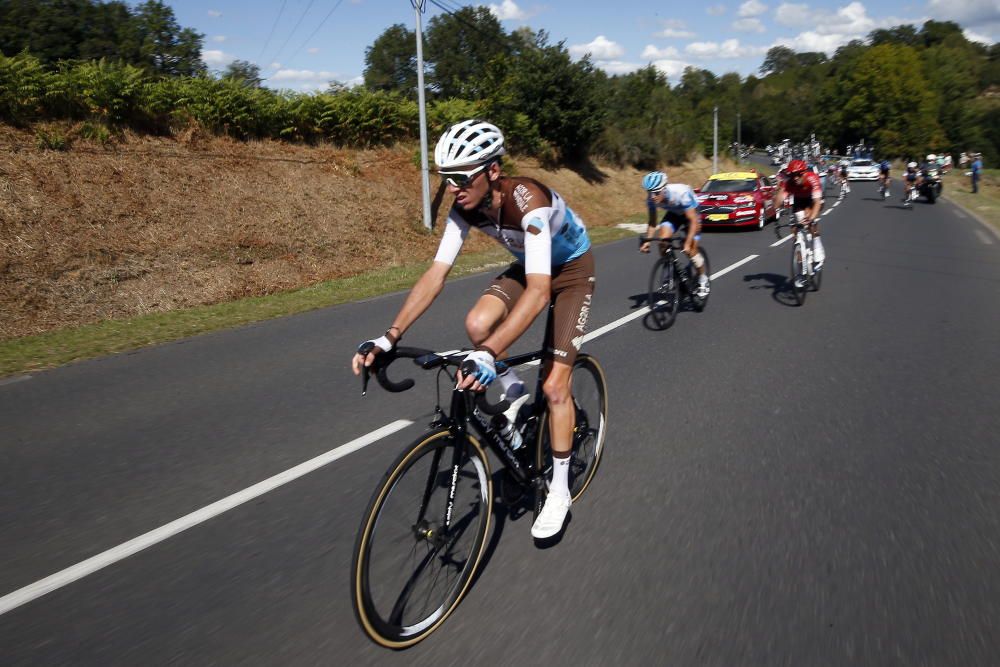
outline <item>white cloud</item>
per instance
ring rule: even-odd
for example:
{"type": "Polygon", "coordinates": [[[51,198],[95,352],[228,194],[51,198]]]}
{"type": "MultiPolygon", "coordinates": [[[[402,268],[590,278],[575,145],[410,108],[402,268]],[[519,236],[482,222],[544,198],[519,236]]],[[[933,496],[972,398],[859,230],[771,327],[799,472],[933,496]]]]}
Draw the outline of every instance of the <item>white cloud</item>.
{"type": "Polygon", "coordinates": [[[492,4],[489,5],[489,10],[497,19],[502,21],[507,20],[523,20],[528,18],[528,14],[518,7],[516,3],[512,0],[504,0],[500,5],[492,4]]]}
{"type": "Polygon", "coordinates": [[[653,60],[652,65],[671,80],[678,81],[683,73],[685,68],[691,63],[675,59],[664,59],[654,61],[653,60]]]}
{"type": "MultiPolygon", "coordinates": [[[[341,77],[336,72],[325,71],[282,69],[268,78],[267,83],[270,87],[297,90],[308,92],[325,90],[331,81],[340,81],[341,77]]],[[[351,85],[350,80],[346,85],[351,85]]]]}
{"type": "Polygon", "coordinates": [[[758,0],[747,0],[739,6],[738,15],[741,17],[746,18],[759,16],[766,12],[768,6],[758,0]]]}
{"type": "Polygon", "coordinates": [[[312,55],[318,54],[320,51],[320,49],[315,47],[310,47],[312,48],[307,49],[307,53],[311,54],[312,55]]]}
{"type": "Polygon", "coordinates": [[[808,5],[804,4],[782,3],[775,11],[775,20],[780,24],[785,26],[794,27],[805,26],[812,22],[812,14],[808,5]]]}
{"type": "Polygon", "coordinates": [[[211,69],[217,69],[223,67],[236,60],[236,56],[226,53],[221,50],[203,50],[201,56],[204,63],[211,69]]]}
{"type": "Polygon", "coordinates": [[[735,30],[743,32],[755,32],[762,33],[766,31],[764,26],[760,19],[754,18],[744,18],[736,20],[732,24],[732,26],[735,30]]]}
{"type": "Polygon", "coordinates": [[[653,36],[668,38],[688,39],[694,37],[695,33],[687,30],[686,25],[683,21],[675,19],[660,21],[665,28],[659,32],[653,36]]]}
{"type": "Polygon", "coordinates": [[[653,45],[647,45],[644,49],[640,57],[645,60],[652,60],[675,59],[680,55],[678,50],[673,45],[662,49],[658,48],[653,45]]]}
{"type": "Polygon", "coordinates": [[[217,35],[212,37],[212,41],[220,43],[226,41],[226,36],[222,35],[217,35]]]}
{"type": "Polygon", "coordinates": [[[609,60],[605,61],[596,61],[594,65],[611,75],[618,75],[630,73],[639,69],[644,66],[637,63],[633,63],[615,60],[609,60]]]}
{"type": "Polygon", "coordinates": [[[1000,22],[1000,3],[995,0],[929,0],[928,11],[934,18],[953,20],[963,24],[975,26],[983,24],[1000,22]]]}
{"type": "Polygon", "coordinates": [[[574,45],[569,47],[568,51],[574,57],[581,58],[588,54],[597,60],[614,60],[620,58],[624,53],[624,48],[618,44],[609,40],[602,35],[598,35],[593,41],[588,44],[574,45]]]}
{"type": "Polygon", "coordinates": [[[792,38],[779,38],[774,45],[786,46],[797,52],[823,52],[830,56],[841,46],[850,41],[854,37],[841,34],[823,34],[813,31],[805,31],[792,38]]]}
{"type": "Polygon", "coordinates": [[[273,62],[268,65],[268,68],[274,70],[278,70],[282,69],[283,65],[281,63],[277,62],[273,62]]]}
{"type": "Polygon", "coordinates": [[[667,38],[686,39],[694,37],[696,33],[689,31],[670,29],[666,29],[655,34],[655,36],[667,38]]]}
{"type": "Polygon", "coordinates": [[[211,9],[207,12],[209,17],[220,17],[222,16],[222,12],[217,10],[211,10],[211,9]]]}
{"type": "Polygon", "coordinates": [[[685,48],[685,53],[693,57],[707,59],[731,59],[751,57],[762,55],[767,52],[767,47],[744,46],[740,44],[738,39],[729,39],[720,43],[711,41],[690,43],[685,48]]]}
{"type": "Polygon", "coordinates": [[[720,4],[707,7],[706,10],[707,13],[712,16],[719,16],[725,13],[726,9],[725,6],[720,4]]]}
{"type": "Polygon", "coordinates": [[[978,42],[987,45],[991,45],[996,41],[988,36],[980,34],[970,30],[964,30],[963,33],[967,40],[978,42]]]}
{"type": "Polygon", "coordinates": [[[327,71],[299,70],[291,69],[281,69],[269,78],[270,81],[297,81],[326,82],[337,79],[337,74],[333,72],[327,71]]]}
{"type": "Polygon", "coordinates": [[[888,17],[876,19],[869,16],[865,7],[861,2],[853,1],[833,11],[818,9],[812,9],[806,4],[784,3],[775,10],[775,18],[778,23],[791,27],[803,27],[808,26],[812,28],[792,37],[782,37],[776,40],[774,45],[786,46],[797,51],[821,51],[831,56],[839,47],[855,39],[864,39],[873,30],[907,24],[919,26],[923,20],[888,17]]]}

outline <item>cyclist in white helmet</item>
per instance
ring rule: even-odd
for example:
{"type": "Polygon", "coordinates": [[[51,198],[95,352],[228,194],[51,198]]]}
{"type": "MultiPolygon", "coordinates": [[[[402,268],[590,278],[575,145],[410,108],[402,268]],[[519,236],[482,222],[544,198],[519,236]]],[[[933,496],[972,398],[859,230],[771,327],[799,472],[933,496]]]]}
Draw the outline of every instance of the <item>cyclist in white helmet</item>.
{"type": "MultiPolygon", "coordinates": [[[[698,213],[698,200],[690,186],[682,184],[668,184],[668,177],[664,172],[654,171],[644,176],[642,183],[647,193],[648,227],[646,236],[651,238],[658,227],[660,238],[668,239],[678,230],[686,227],[687,231],[683,250],[691,259],[698,272],[699,284],[696,295],[700,298],[708,297],[710,289],[709,278],[706,273],[704,260],[698,249],[701,225],[698,213]],[[666,210],[663,216],[658,222],[658,209],[666,210]]],[[[649,253],[649,241],[640,245],[640,252],[649,253]]]]}
{"type": "Polygon", "coordinates": [[[903,202],[904,206],[909,206],[911,199],[916,197],[913,191],[919,191],[919,187],[922,182],[922,176],[920,171],[916,162],[911,161],[906,165],[906,170],[902,175],[902,179],[904,186],[904,193],[903,202]]]}
{"type": "MultiPolygon", "coordinates": [[[[532,178],[504,176],[499,161],[505,153],[503,134],[494,125],[480,120],[468,120],[449,127],[440,139],[435,150],[435,163],[455,199],[434,262],[417,282],[385,334],[372,340],[376,348],[366,356],[356,353],[352,361],[355,374],[374,361],[375,353],[391,350],[409,327],[424,313],[444,287],[445,281],[471,227],[477,228],[505,246],[517,259],[489,285],[465,319],[466,330],[476,350],[466,358],[477,363],[477,373],[467,376],[459,375],[459,387],[482,391],[496,378],[495,363],[552,302],[552,326],[546,331],[543,388],[551,417],[549,424],[553,466],[548,495],[531,531],[534,538],[548,539],[560,533],[571,505],[569,474],[575,413],[571,392],[571,370],[586,329],[594,286],[594,262],[585,225],[556,192],[532,178]]],[[[518,376],[511,370],[499,377],[506,398],[512,401],[508,419],[528,397],[518,376]]]]}

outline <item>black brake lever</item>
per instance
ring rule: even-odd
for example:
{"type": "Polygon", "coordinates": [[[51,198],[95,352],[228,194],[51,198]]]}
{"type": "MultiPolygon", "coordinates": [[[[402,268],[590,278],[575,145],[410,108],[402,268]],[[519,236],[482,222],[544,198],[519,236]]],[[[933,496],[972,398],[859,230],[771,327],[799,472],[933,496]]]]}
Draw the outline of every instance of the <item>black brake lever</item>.
{"type": "MultiPolygon", "coordinates": [[[[367,392],[367,388],[370,377],[370,368],[363,363],[362,370],[362,396],[365,396],[367,392]]],[[[359,346],[358,353],[364,357],[368,355],[375,346],[373,342],[367,341],[359,346]]]]}

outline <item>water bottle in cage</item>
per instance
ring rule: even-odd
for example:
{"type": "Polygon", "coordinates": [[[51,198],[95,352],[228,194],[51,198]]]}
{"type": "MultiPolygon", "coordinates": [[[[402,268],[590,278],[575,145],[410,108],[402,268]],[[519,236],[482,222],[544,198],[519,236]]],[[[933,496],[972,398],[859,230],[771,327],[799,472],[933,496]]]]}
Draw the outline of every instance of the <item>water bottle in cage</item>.
{"type": "Polygon", "coordinates": [[[515,451],[521,447],[523,443],[522,436],[515,427],[515,424],[507,419],[503,414],[495,416],[492,421],[494,426],[503,441],[510,445],[511,449],[515,451]]]}

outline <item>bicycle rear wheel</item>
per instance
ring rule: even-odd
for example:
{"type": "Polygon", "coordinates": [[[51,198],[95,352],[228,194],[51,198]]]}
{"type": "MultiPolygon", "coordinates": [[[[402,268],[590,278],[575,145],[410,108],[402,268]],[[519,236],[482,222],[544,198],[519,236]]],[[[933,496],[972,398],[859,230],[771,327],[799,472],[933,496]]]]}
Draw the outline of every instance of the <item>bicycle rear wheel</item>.
{"type": "MultiPolygon", "coordinates": [[[[574,503],[579,499],[592,481],[602,458],[607,427],[607,388],[603,370],[595,358],[580,353],[574,362],[571,377],[571,385],[575,411],[575,421],[573,430],[572,457],[569,474],[569,488],[574,503]]],[[[551,476],[552,457],[548,424],[550,411],[546,408],[539,423],[537,454],[537,465],[547,479],[551,476]]]]}
{"type": "Polygon", "coordinates": [[[373,641],[388,648],[403,648],[419,642],[441,625],[462,599],[483,555],[492,511],[492,486],[487,455],[474,437],[456,440],[447,429],[435,430],[417,440],[393,462],[373,496],[357,536],[352,567],[352,601],[359,624],[373,641]],[[456,483],[454,502],[448,504],[453,479],[456,483]]]}
{"type": "Polygon", "coordinates": [[[798,305],[803,305],[805,301],[808,287],[808,278],[805,270],[801,247],[798,243],[794,243],[792,253],[790,278],[791,290],[798,305]]]}
{"type": "Polygon", "coordinates": [[[654,265],[649,278],[648,303],[650,310],[650,315],[657,328],[662,330],[671,326],[675,320],[679,306],[680,297],[679,292],[679,280],[672,260],[668,257],[660,257],[654,265]]]}

